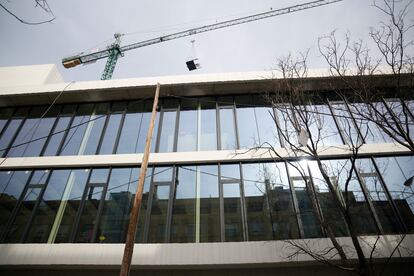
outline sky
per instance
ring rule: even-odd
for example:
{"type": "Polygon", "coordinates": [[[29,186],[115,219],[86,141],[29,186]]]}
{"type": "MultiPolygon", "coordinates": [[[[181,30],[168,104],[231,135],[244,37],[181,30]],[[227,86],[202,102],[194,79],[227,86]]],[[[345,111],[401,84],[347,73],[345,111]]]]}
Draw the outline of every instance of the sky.
{"type": "MultiPolygon", "coordinates": [[[[61,59],[78,53],[102,49],[112,42],[114,33],[123,33],[121,46],[187,29],[270,10],[282,8],[310,1],[258,0],[176,0],[172,1],[152,0],[120,0],[116,1],[102,0],[48,0],[49,5],[55,17],[54,22],[38,25],[26,25],[19,22],[0,8],[0,66],[12,66],[53,63],[57,66],[65,81],[99,80],[107,60],[101,60],[92,64],[66,69],[61,65],[61,59]]],[[[191,36],[125,52],[125,56],[119,59],[112,78],[122,78],[195,74],[270,70],[276,68],[277,59],[290,53],[296,55],[309,49],[309,67],[317,69],[326,67],[317,49],[318,38],[328,34],[335,30],[339,38],[348,31],[354,40],[364,40],[375,56],[375,48],[369,36],[370,27],[377,27],[379,22],[388,19],[378,10],[372,6],[372,0],[345,0],[328,5],[191,36]],[[194,38],[195,55],[201,63],[202,69],[189,72],[184,62],[194,56],[191,43],[194,38]]],[[[35,6],[35,0],[0,0],[0,3],[26,21],[35,22],[51,19],[52,15],[35,6]]],[[[414,23],[414,2],[409,9],[407,20],[414,23]]]]}

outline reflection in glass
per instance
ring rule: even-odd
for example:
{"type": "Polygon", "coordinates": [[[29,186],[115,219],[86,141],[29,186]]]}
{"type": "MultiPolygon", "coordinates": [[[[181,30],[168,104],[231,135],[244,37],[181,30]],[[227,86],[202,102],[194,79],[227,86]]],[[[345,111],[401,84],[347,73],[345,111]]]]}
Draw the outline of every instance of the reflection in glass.
{"type": "Polygon", "coordinates": [[[374,207],[383,230],[385,234],[392,233],[398,233],[399,231],[398,222],[396,217],[388,200],[378,175],[370,159],[358,159],[356,164],[362,184],[366,187],[369,197],[374,207]]]}
{"type": "Polygon", "coordinates": [[[233,108],[231,107],[225,108],[227,107],[220,107],[219,109],[220,121],[220,132],[221,146],[221,150],[237,149],[236,135],[235,131],[234,118],[233,108]]]}
{"type": "Polygon", "coordinates": [[[155,185],[154,190],[154,194],[152,200],[151,213],[149,229],[149,233],[148,242],[155,243],[161,243],[165,241],[166,229],[167,216],[168,208],[168,204],[170,185],[164,186],[155,185]]]}
{"type": "Polygon", "coordinates": [[[210,165],[208,166],[199,166],[200,174],[200,242],[216,242],[220,241],[220,205],[219,200],[218,171],[218,165],[210,165]]]}
{"type": "Polygon", "coordinates": [[[162,116],[162,123],[160,136],[158,152],[170,152],[174,151],[174,144],[175,128],[176,116],[177,112],[175,111],[164,111],[162,116]]]}
{"type": "Polygon", "coordinates": [[[188,110],[188,108],[195,106],[190,106],[189,107],[187,103],[183,103],[181,107],[179,120],[178,139],[177,151],[181,152],[190,151],[197,151],[197,110],[188,110]]]}
{"type": "Polygon", "coordinates": [[[3,156],[6,151],[8,150],[8,146],[9,146],[16,132],[20,126],[23,121],[23,119],[11,119],[6,129],[4,130],[2,135],[0,139],[0,156],[3,156]]]}
{"type": "Polygon", "coordinates": [[[95,242],[116,243],[120,243],[125,241],[126,234],[129,220],[129,215],[135,194],[136,186],[139,173],[139,169],[123,168],[114,168],[111,172],[111,176],[109,181],[103,208],[102,214],[96,236],[95,242]]]}
{"type": "Polygon", "coordinates": [[[196,184],[197,178],[196,171],[196,167],[185,167],[189,169],[179,168],[177,177],[179,177],[175,183],[176,187],[173,210],[171,237],[171,242],[195,242],[196,236],[196,184]]]}
{"type": "Polygon", "coordinates": [[[414,231],[414,194],[413,185],[408,185],[409,181],[414,175],[414,156],[404,156],[402,157],[393,157],[375,158],[375,161],[378,167],[379,171],[383,178],[394,203],[403,219],[404,223],[410,233],[414,231]]]}
{"type": "Polygon", "coordinates": [[[96,152],[104,125],[105,124],[106,116],[109,107],[108,103],[95,104],[95,109],[93,113],[90,118],[90,120],[87,125],[84,136],[82,142],[80,146],[79,153],[81,155],[92,155],[96,154],[96,152]]]}
{"type": "Polygon", "coordinates": [[[200,135],[199,140],[200,145],[198,146],[201,151],[213,150],[217,150],[217,138],[216,115],[216,105],[213,99],[209,98],[201,98],[200,101],[201,110],[199,122],[200,123],[199,128],[200,135]]]}
{"type": "Polygon", "coordinates": [[[330,111],[329,107],[326,105],[315,105],[307,107],[309,111],[309,121],[308,125],[311,131],[312,140],[319,143],[321,145],[326,146],[342,144],[342,140],[330,111]]]}
{"type": "Polygon", "coordinates": [[[78,227],[77,236],[76,234],[75,242],[79,243],[83,243],[92,241],[95,235],[94,231],[94,227],[98,222],[98,210],[101,203],[102,205],[103,190],[105,189],[101,186],[91,186],[87,188],[85,200],[78,227]]]}
{"type": "Polygon", "coordinates": [[[345,140],[346,143],[349,144],[357,145],[362,143],[362,141],[357,129],[355,126],[353,119],[348,110],[346,105],[343,103],[335,103],[331,104],[333,114],[334,114],[338,123],[342,136],[345,140]]]}
{"type": "Polygon", "coordinates": [[[227,183],[223,185],[224,217],[225,241],[243,241],[243,231],[241,215],[241,205],[240,188],[239,183],[227,183]]]}
{"type": "Polygon", "coordinates": [[[72,120],[71,127],[67,133],[66,137],[61,150],[60,155],[78,155],[78,154],[83,138],[85,132],[87,127],[87,124],[90,119],[91,113],[92,115],[94,104],[81,104],[78,108],[76,115],[72,120]]]}
{"type": "Polygon", "coordinates": [[[5,228],[7,223],[13,211],[30,175],[30,171],[0,171],[0,191],[2,192],[0,195],[0,238],[6,229],[5,228]]]}
{"type": "Polygon", "coordinates": [[[53,225],[53,223],[58,212],[60,203],[62,199],[63,193],[69,176],[70,170],[56,170],[52,172],[52,173],[42,198],[40,201],[27,237],[25,242],[34,243],[46,243],[48,240],[49,234],[53,225]]]}
{"type": "Polygon", "coordinates": [[[260,240],[287,239],[298,238],[298,228],[294,211],[293,206],[290,188],[287,177],[285,167],[283,163],[264,163],[260,164],[244,164],[243,167],[244,192],[246,205],[249,240],[260,240]]]}
{"type": "Polygon", "coordinates": [[[111,154],[114,152],[114,148],[117,137],[120,124],[122,118],[122,114],[111,114],[108,120],[103,138],[102,142],[100,147],[99,154],[111,154]]]}
{"type": "Polygon", "coordinates": [[[70,235],[73,230],[73,228],[77,212],[79,208],[86,182],[89,171],[87,170],[72,170],[67,182],[62,199],[59,206],[58,214],[55,219],[54,225],[53,225],[51,233],[49,237],[49,242],[61,243],[65,242],[69,242],[70,235]]]}

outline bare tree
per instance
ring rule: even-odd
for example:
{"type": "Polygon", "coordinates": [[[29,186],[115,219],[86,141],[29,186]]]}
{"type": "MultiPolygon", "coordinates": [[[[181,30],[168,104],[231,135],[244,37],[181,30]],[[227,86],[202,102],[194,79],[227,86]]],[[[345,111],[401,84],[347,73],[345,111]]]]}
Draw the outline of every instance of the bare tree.
{"type": "Polygon", "coordinates": [[[385,134],[384,141],[392,141],[405,147],[414,153],[414,117],[412,111],[414,105],[406,100],[412,99],[414,74],[413,67],[414,55],[413,22],[407,23],[408,10],[413,1],[403,4],[402,1],[384,0],[380,4],[375,0],[372,5],[381,12],[389,20],[380,22],[379,26],[371,29],[369,34],[380,55],[378,59],[373,58],[371,52],[362,41],[351,42],[350,34],[346,33],[343,39],[338,39],[336,32],[320,38],[318,42],[319,51],[327,64],[331,75],[339,77],[345,88],[349,90],[348,99],[362,104],[352,106],[352,115],[359,121],[371,125],[371,130],[375,128],[385,134]],[[385,80],[379,88],[373,84],[378,78],[378,74],[388,73],[386,76],[379,76],[385,80]]]}

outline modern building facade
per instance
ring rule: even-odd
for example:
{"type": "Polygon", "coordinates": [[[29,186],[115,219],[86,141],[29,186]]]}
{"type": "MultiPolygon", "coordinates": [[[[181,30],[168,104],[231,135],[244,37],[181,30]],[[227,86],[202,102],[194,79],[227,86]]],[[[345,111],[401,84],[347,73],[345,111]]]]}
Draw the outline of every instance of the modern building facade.
{"type": "MultiPolygon", "coordinates": [[[[266,96],[278,80],[270,72],[149,78],[71,83],[50,83],[23,85],[5,85],[0,88],[0,239],[0,269],[23,274],[30,270],[34,273],[97,273],[115,275],[120,262],[149,123],[155,84],[161,82],[161,93],[138,227],[136,251],[133,260],[133,273],[183,274],[200,273],[239,274],[309,273],[330,274],[333,268],[322,266],[305,254],[292,258],[287,240],[297,240],[312,243],[315,250],[330,246],[326,231],[317,218],[319,214],[331,225],[336,237],[344,243],[350,243],[348,227],[338,209],[315,161],[305,156],[288,156],[285,138],[297,139],[298,132],[281,133],[287,124],[286,114],[271,105],[266,96]],[[316,211],[312,202],[318,202],[316,211]]],[[[395,142],[372,123],[359,121],[351,111],[364,103],[344,102],[332,97],[331,88],[338,82],[334,77],[308,77],[304,93],[320,93],[324,101],[308,105],[314,112],[320,136],[321,149],[319,154],[337,186],[337,192],[349,207],[357,233],[367,241],[365,251],[370,252],[369,244],[379,236],[380,242],[374,256],[379,262],[391,254],[403,234],[400,254],[405,262],[389,266],[403,270],[410,268],[414,246],[414,191],[410,184],[414,175],[414,155],[407,148],[395,142]],[[349,140],[354,136],[362,142],[355,169],[350,172],[349,140]]],[[[401,100],[390,97],[384,103],[394,110],[404,105],[408,110],[408,125],[414,137],[414,100],[401,100]]],[[[387,76],[377,76],[377,86],[386,90],[387,76]]]]}

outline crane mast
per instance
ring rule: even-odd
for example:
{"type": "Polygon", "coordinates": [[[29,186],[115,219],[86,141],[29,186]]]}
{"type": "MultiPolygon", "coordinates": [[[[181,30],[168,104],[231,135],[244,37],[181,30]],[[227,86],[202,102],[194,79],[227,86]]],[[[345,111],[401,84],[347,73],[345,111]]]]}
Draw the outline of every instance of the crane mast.
{"type": "Polygon", "coordinates": [[[111,79],[117,60],[121,56],[127,51],[171,40],[206,32],[241,24],[290,13],[339,2],[344,0],[319,0],[296,5],[284,8],[273,10],[239,18],[216,23],[166,35],[123,46],[120,46],[120,42],[121,34],[115,34],[115,42],[105,48],[107,49],[85,54],[83,53],[62,59],[62,63],[65,68],[70,68],[82,64],[86,64],[104,58],[108,58],[101,80],[106,80],[111,79]]]}

